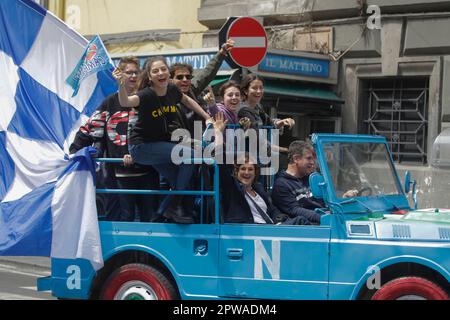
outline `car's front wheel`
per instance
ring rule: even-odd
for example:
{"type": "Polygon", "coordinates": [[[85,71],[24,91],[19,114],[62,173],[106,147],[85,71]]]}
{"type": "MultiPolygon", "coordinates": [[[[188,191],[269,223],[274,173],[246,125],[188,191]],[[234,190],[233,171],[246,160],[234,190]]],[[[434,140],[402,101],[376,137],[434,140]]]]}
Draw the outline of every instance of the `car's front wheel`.
{"type": "Polygon", "coordinates": [[[392,280],[386,283],[372,296],[371,300],[448,300],[449,298],[448,294],[438,285],[426,279],[419,277],[403,277],[392,280]]]}

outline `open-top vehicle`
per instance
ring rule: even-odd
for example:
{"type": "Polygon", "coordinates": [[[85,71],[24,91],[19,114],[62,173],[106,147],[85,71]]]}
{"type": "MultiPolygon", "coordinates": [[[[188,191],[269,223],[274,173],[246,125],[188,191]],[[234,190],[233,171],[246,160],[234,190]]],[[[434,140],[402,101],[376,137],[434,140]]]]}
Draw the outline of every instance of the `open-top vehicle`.
{"type": "Polygon", "coordinates": [[[105,266],[96,273],[87,260],[52,259],[52,275],[38,281],[38,290],[51,290],[53,295],[60,298],[145,299],[355,299],[448,299],[450,292],[450,211],[439,209],[412,209],[406,196],[412,183],[407,173],[403,188],[385,138],[376,136],[316,134],[311,137],[318,158],[318,171],[310,176],[310,186],[315,197],[323,199],[327,207],[318,210],[322,215],[320,225],[280,225],[226,224],[221,222],[218,169],[216,164],[210,162],[215,168],[213,190],[191,191],[201,199],[215,199],[208,204],[214,205],[213,216],[210,220],[203,217],[209,210],[202,210],[201,223],[186,225],[167,223],[117,222],[99,221],[105,266]],[[357,188],[358,196],[350,198],[343,198],[344,191],[357,188]]]}

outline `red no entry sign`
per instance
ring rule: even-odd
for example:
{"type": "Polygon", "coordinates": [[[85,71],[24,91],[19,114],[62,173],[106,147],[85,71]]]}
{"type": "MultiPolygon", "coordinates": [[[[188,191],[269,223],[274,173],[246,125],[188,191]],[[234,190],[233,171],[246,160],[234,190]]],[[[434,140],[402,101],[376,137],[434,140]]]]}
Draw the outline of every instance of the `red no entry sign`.
{"type": "Polygon", "coordinates": [[[235,41],[234,47],[230,52],[230,56],[235,63],[242,67],[252,67],[258,65],[264,57],[267,51],[267,36],[264,28],[256,19],[248,17],[241,17],[233,21],[230,26],[227,33],[227,38],[235,41]]]}

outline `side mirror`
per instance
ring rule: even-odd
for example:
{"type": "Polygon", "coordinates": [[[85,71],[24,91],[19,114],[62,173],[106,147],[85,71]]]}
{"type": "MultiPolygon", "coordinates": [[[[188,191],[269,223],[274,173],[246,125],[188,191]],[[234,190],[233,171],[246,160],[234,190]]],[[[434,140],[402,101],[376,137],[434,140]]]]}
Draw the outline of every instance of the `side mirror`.
{"type": "Polygon", "coordinates": [[[315,198],[319,199],[323,199],[324,196],[323,191],[324,193],[325,182],[323,176],[317,172],[313,172],[309,177],[309,182],[311,190],[312,193],[315,198]]]}
{"type": "Polygon", "coordinates": [[[406,171],[405,175],[404,188],[406,194],[408,194],[410,190],[411,179],[411,175],[410,171],[406,171]]]}
{"type": "Polygon", "coordinates": [[[412,197],[414,204],[414,208],[416,211],[418,204],[417,199],[416,188],[416,184],[417,184],[416,180],[411,180],[411,173],[408,171],[406,171],[404,184],[405,192],[407,195],[411,190],[412,192],[412,197]],[[412,191],[411,188],[411,184],[412,186],[412,191]]]}

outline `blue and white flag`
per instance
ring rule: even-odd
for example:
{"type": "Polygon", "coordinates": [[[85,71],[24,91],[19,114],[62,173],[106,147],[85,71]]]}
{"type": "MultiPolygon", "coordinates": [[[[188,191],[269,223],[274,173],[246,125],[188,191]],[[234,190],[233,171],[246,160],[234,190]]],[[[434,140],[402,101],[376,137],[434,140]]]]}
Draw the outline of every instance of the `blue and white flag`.
{"type": "Polygon", "coordinates": [[[83,80],[89,76],[96,73],[100,71],[112,69],[114,65],[105,48],[102,41],[97,34],[88,44],[79,62],[73,71],[66,80],[66,83],[70,85],[74,90],[72,97],[76,96],[79,90],[80,85],[83,80]]]}
{"type": "Polygon", "coordinates": [[[80,84],[78,95],[72,97],[73,89],[65,81],[76,67],[89,42],[52,14],[30,0],[0,0],[0,255],[49,256],[56,258],[81,258],[90,260],[96,270],[103,265],[96,210],[93,167],[87,149],[68,159],[67,155],[69,146],[78,128],[95,110],[105,97],[118,90],[109,70],[101,71],[85,78],[80,84]]]}

